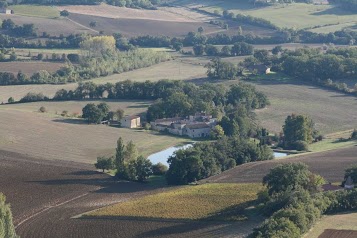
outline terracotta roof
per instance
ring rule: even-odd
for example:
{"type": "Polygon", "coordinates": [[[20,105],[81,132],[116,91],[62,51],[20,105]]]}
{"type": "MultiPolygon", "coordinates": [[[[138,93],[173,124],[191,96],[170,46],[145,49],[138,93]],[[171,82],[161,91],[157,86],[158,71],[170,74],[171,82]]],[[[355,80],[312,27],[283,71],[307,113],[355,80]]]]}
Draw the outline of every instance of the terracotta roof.
{"type": "Polygon", "coordinates": [[[192,129],[199,129],[210,128],[210,126],[205,123],[198,123],[196,124],[186,125],[187,128],[192,129]]]}
{"type": "Polygon", "coordinates": [[[174,117],[176,118],[169,118],[159,119],[155,120],[155,123],[169,122],[173,122],[180,121],[184,118],[178,117],[174,117]]]}

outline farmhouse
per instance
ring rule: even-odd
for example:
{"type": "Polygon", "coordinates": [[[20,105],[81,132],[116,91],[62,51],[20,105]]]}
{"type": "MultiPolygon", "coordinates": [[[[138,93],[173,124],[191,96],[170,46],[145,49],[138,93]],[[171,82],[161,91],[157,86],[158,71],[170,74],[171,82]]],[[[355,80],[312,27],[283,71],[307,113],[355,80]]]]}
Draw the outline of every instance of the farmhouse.
{"type": "Polygon", "coordinates": [[[129,128],[137,128],[141,126],[140,119],[140,117],[138,116],[127,116],[123,118],[122,118],[120,122],[122,127],[129,128]]]}
{"type": "Polygon", "coordinates": [[[12,10],[5,8],[0,8],[0,13],[2,14],[6,14],[11,15],[13,13],[12,10]]]}
{"type": "Polygon", "coordinates": [[[248,67],[248,70],[253,73],[262,74],[268,74],[272,71],[270,71],[270,67],[267,66],[263,64],[258,64],[260,65],[253,65],[248,67]]]}
{"type": "Polygon", "coordinates": [[[183,136],[188,136],[192,138],[208,137],[210,133],[212,128],[217,124],[217,120],[210,115],[203,113],[196,113],[195,115],[184,118],[179,117],[173,118],[158,119],[151,123],[152,130],[163,131],[171,134],[183,136]]]}

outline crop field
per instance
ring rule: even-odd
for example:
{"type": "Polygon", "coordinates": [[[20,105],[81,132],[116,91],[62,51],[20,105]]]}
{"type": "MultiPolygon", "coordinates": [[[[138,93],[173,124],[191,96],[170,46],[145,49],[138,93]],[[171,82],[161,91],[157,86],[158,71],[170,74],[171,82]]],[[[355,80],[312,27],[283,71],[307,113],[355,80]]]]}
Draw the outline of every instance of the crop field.
{"type": "MultiPolygon", "coordinates": [[[[79,108],[85,103],[66,102],[52,105],[43,103],[50,113],[39,113],[37,107],[43,104],[28,104],[8,105],[0,106],[0,121],[2,121],[0,128],[0,142],[1,148],[10,151],[14,151],[25,154],[44,159],[57,159],[69,161],[83,162],[93,164],[96,160],[97,156],[110,155],[114,154],[117,139],[121,136],[125,142],[131,140],[137,145],[139,152],[146,156],[163,149],[189,141],[189,139],[164,135],[150,131],[111,127],[104,125],[88,125],[85,121],[77,119],[62,117],[54,114],[58,107],[60,113],[64,110],[68,110],[69,115],[79,111],[79,108]]],[[[113,110],[120,108],[127,112],[137,112],[134,114],[145,111],[148,102],[143,102],[133,101],[132,103],[128,102],[110,102],[109,104],[113,110]]]]}
{"type": "MultiPolygon", "coordinates": [[[[322,236],[323,238],[332,237],[338,237],[337,234],[339,233],[335,233],[335,236],[331,235],[327,237],[328,233],[332,233],[331,229],[336,229],[346,231],[350,231],[355,235],[357,235],[357,213],[355,212],[353,213],[347,213],[332,215],[327,215],[322,218],[305,236],[307,238],[318,238],[322,233],[326,234],[326,236],[322,236]]],[[[352,237],[356,237],[354,236],[349,236],[352,237]]]]}
{"type": "Polygon", "coordinates": [[[33,5],[12,5],[14,6],[10,6],[9,9],[13,10],[15,15],[29,16],[33,17],[52,18],[59,18],[60,16],[60,12],[54,7],[49,6],[33,5]]]}
{"type": "Polygon", "coordinates": [[[98,210],[85,215],[85,217],[131,217],[134,219],[138,218],[167,219],[200,220],[244,220],[248,219],[245,213],[245,209],[251,205],[257,197],[257,192],[263,187],[258,184],[205,184],[198,186],[188,186],[173,190],[144,197],[139,199],[121,203],[98,210]]]}
{"type": "Polygon", "coordinates": [[[22,237],[31,238],[41,238],[86,237],[90,238],[105,237],[200,237],[242,237],[259,224],[260,220],[253,220],[242,222],[182,221],[144,219],[138,220],[128,219],[74,218],[83,213],[106,206],[138,198],[155,193],[164,191],[164,189],[158,189],[150,185],[130,182],[114,181],[110,176],[93,171],[93,166],[86,164],[76,163],[56,160],[56,161],[43,160],[15,153],[0,150],[0,191],[7,195],[7,200],[11,205],[17,233],[22,237]]]}
{"type": "Polygon", "coordinates": [[[312,172],[319,174],[325,178],[328,182],[336,182],[338,183],[343,181],[345,170],[351,166],[357,164],[356,156],[357,154],[357,146],[353,146],[346,148],[317,153],[313,153],[297,156],[290,156],[283,159],[250,163],[239,166],[220,174],[201,181],[203,183],[207,182],[214,183],[225,183],[229,182],[234,183],[261,182],[263,177],[270,171],[270,169],[281,163],[298,162],[302,162],[307,164],[312,172]]]}
{"type": "Polygon", "coordinates": [[[0,72],[8,72],[13,73],[16,75],[20,70],[25,74],[29,76],[41,70],[46,70],[51,73],[55,72],[66,64],[62,63],[54,62],[32,61],[17,61],[15,62],[1,62],[0,65],[0,72]]]}
{"type": "Polygon", "coordinates": [[[31,23],[35,25],[36,31],[39,36],[44,32],[52,36],[58,36],[63,35],[88,33],[89,34],[97,34],[98,32],[94,30],[65,18],[59,18],[55,19],[39,17],[28,16],[16,15],[10,15],[0,14],[0,19],[2,20],[7,19],[11,19],[18,25],[28,24],[31,23]]]}

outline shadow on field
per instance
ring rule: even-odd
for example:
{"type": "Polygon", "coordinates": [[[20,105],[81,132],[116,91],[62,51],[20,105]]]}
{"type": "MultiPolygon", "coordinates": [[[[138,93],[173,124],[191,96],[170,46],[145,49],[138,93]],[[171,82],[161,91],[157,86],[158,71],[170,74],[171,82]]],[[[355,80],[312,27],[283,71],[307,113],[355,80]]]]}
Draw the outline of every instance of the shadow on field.
{"type": "Polygon", "coordinates": [[[84,170],[79,171],[68,173],[63,175],[70,177],[65,179],[60,179],[37,181],[24,181],[30,183],[35,183],[43,185],[57,187],[55,186],[78,185],[85,185],[90,186],[99,187],[98,190],[93,191],[93,193],[132,193],[136,192],[153,190],[159,188],[156,186],[152,186],[149,184],[126,181],[117,180],[112,177],[108,175],[103,174],[96,171],[84,170]],[[76,177],[81,176],[78,178],[76,177]]]}
{"type": "Polygon", "coordinates": [[[88,123],[84,120],[78,119],[74,119],[68,118],[70,119],[56,119],[52,120],[53,122],[64,123],[69,124],[73,124],[88,125],[88,123]]]}
{"type": "Polygon", "coordinates": [[[327,15],[340,15],[338,16],[347,15],[353,15],[353,12],[344,11],[344,10],[337,6],[335,6],[335,7],[327,9],[326,10],[313,13],[312,15],[316,16],[327,15]]]}

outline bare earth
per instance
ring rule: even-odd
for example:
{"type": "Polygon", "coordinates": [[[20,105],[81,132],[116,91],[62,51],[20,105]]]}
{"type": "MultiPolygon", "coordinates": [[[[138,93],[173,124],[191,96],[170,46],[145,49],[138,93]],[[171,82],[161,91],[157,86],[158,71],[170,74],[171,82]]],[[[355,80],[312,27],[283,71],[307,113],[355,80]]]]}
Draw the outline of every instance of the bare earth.
{"type": "Polygon", "coordinates": [[[281,163],[298,162],[302,162],[308,165],[312,172],[319,174],[327,180],[331,182],[342,182],[344,177],[345,169],[357,164],[357,146],[353,146],[353,147],[319,153],[310,154],[278,160],[266,161],[250,163],[245,164],[224,172],[216,176],[211,177],[202,181],[203,182],[223,182],[221,183],[228,182],[241,183],[250,182],[261,182],[264,176],[275,166],[281,163]]]}
{"type": "Polygon", "coordinates": [[[51,73],[55,72],[65,65],[65,64],[61,63],[51,62],[24,62],[18,61],[16,62],[1,62],[0,65],[0,72],[8,72],[12,73],[16,75],[21,69],[21,72],[29,76],[41,70],[45,70],[51,73]]]}

